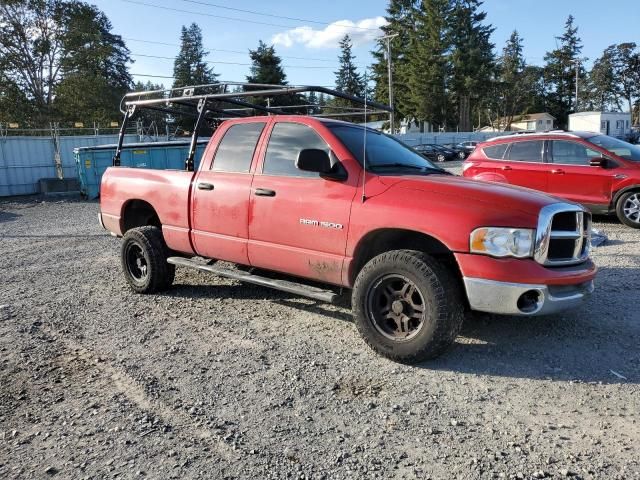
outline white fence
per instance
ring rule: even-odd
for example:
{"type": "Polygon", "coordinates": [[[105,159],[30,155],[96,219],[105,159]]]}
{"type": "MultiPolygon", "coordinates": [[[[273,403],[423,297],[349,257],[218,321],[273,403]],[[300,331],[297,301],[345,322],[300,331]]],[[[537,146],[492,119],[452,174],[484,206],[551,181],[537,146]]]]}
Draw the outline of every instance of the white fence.
{"type": "Polygon", "coordinates": [[[407,144],[412,146],[424,144],[453,144],[468,141],[485,141],[490,138],[498,136],[513,134],[515,132],[445,132],[441,133],[413,133],[394,135],[400,140],[407,144]]]}

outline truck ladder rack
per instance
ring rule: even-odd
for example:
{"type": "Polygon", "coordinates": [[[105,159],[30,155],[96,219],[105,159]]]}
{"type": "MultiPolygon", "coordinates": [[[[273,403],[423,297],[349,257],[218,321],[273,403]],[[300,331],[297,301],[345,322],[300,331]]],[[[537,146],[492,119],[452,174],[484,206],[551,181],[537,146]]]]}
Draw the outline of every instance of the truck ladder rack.
{"type": "Polygon", "coordinates": [[[187,267],[211,273],[215,275],[240,281],[267,287],[325,302],[335,304],[339,298],[339,294],[330,290],[325,290],[305,284],[284,280],[272,279],[250,273],[201,263],[192,259],[180,257],[168,257],[167,262],[174,265],[187,267]]]}

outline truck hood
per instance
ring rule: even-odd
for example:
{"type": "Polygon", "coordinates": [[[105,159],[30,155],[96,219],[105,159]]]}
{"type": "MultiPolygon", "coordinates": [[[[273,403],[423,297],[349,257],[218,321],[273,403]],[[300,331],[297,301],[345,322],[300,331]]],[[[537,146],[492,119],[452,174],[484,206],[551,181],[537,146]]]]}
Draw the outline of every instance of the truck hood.
{"type": "Polygon", "coordinates": [[[474,180],[452,175],[436,175],[426,176],[379,176],[380,182],[390,188],[399,188],[419,191],[449,197],[455,202],[463,201],[472,202],[476,205],[481,204],[484,208],[504,210],[508,209],[517,210],[526,215],[537,216],[541,208],[547,205],[560,202],[571,203],[538,191],[526,188],[497,183],[474,180]]]}

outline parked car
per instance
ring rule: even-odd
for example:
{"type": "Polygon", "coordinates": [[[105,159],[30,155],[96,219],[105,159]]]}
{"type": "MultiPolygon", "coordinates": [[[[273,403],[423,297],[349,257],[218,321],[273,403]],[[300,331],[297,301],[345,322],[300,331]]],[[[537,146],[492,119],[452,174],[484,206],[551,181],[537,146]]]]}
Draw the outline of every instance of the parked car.
{"type": "Polygon", "coordinates": [[[463,175],[468,178],[519,185],[542,191],[583,205],[594,213],[605,214],[616,214],[621,222],[633,228],[640,228],[640,147],[606,135],[588,132],[550,132],[536,134],[500,137],[481,144],[463,165],[463,175]]]}
{"type": "Polygon", "coordinates": [[[464,148],[467,153],[467,156],[471,154],[475,149],[477,146],[479,142],[477,141],[464,141],[466,142],[461,142],[460,145],[464,148]]]}
{"type": "Polygon", "coordinates": [[[467,156],[471,153],[460,143],[451,143],[447,144],[444,144],[443,146],[452,150],[455,151],[458,158],[458,160],[463,160],[467,158],[467,156]]]}
{"type": "Polygon", "coordinates": [[[330,302],[340,298],[334,288],[349,288],[358,332],[375,351],[396,361],[413,362],[436,357],[452,344],[461,327],[465,309],[521,316],[548,314],[577,307],[592,292],[596,268],[589,257],[590,215],[581,206],[529,190],[478,182],[451,175],[390,136],[345,122],[292,115],[276,115],[227,120],[218,127],[203,155],[199,170],[192,172],[189,160],[185,171],[109,167],[102,178],[99,220],[105,229],[122,238],[121,262],[126,280],[134,292],[151,294],[171,287],[177,265],[330,302]],[[261,269],[321,283],[326,287],[311,286],[303,280],[273,278],[261,269]],[[260,269],[250,272],[216,265],[215,259],[260,269]]]}
{"type": "Polygon", "coordinates": [[[449,150],[443,148],[438,145],[432,144],[422,144],[413,147],[416,151],[430,160],[438,162],[443,162],[455,159],[457,155],[453,152],[449,150]]]}

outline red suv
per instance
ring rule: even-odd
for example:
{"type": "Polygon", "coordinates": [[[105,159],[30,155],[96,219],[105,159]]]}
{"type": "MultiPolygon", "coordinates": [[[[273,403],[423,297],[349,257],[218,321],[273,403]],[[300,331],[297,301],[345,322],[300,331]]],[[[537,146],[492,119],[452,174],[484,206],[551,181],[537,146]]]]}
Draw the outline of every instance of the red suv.
{"type": "Polygon", "coordinates": [[[615,213],[623,224],[640,229],[640,147],[602,134],[586,132],[547,132],[549,133],[512,135],[495,138],[479,145],[463,164],[463,176],[474,179],[513,184],[538,190],[582,204],[594,213],[607,214],[615,213]]]}

